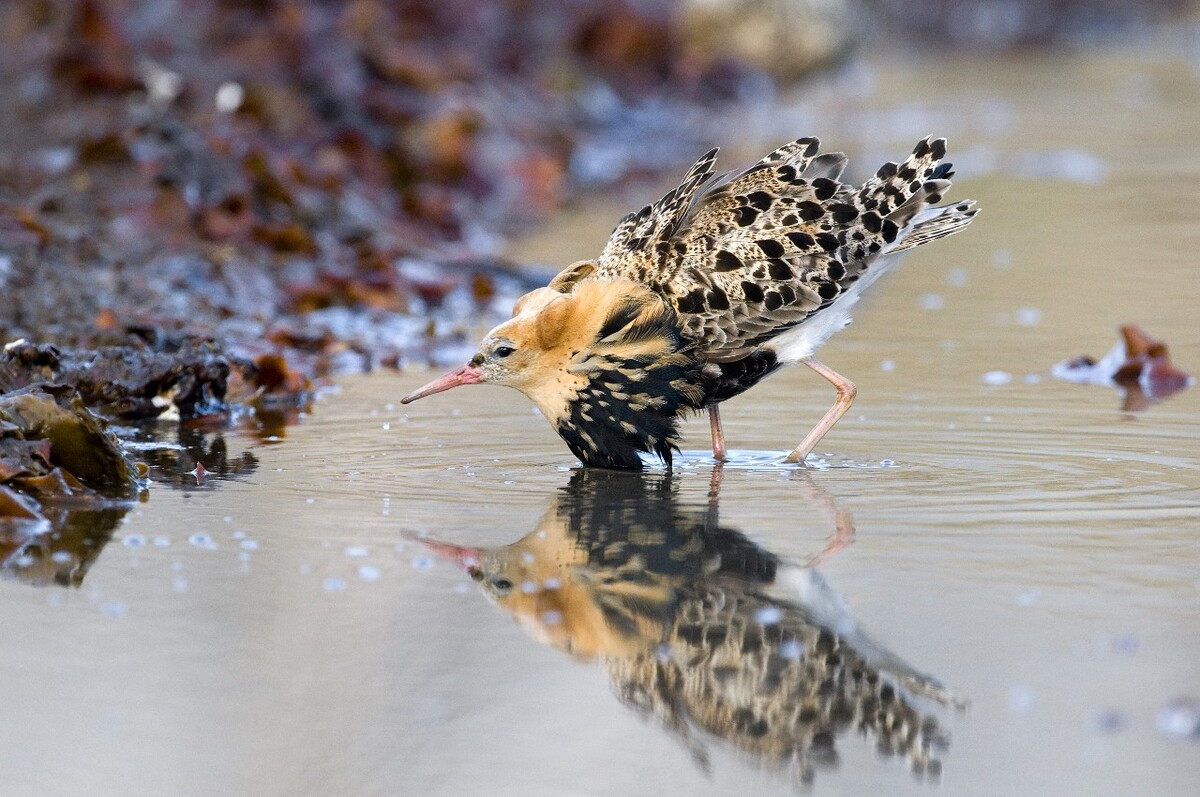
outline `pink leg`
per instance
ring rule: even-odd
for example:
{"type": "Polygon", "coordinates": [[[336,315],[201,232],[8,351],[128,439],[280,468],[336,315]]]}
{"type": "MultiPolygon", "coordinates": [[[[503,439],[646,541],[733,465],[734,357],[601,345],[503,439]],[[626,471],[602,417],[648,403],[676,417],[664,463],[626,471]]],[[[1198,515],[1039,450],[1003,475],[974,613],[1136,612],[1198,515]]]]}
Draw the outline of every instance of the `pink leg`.
{"type": "Polygon", "coordinates": [[[821,420],[808,434],[804,439],[788,456],[785,461],[789,463],[801,463],[833,425],[842,417],[852,404],[857,392],[854,384],[812,357],[800,360],[836,387],[837,395],[834,404],[821,420]]]}
{"type": "Polygon", "coordinates": [[[714,404],[708,407],[710,422],[710,426],[712,437],[712,445],[713,455],[716,460],[720,462],[726,461],[727,457],[727,451],[724,438],[718,409],[718,405],[714,404]]]}
{"type": "Polygon", "coordinates": [[[854,520],[849,511],[840,507],[832,496],[812,479],[808,472],[799,472],[798,475],[804,478],[804,490],[809,501],[817,506],[834,521],[835,529],[824,550],[809,557],[805,563],[806,567],[815,567],[825,562],[835,554],[853,544],[856,532],[854,520]]]}

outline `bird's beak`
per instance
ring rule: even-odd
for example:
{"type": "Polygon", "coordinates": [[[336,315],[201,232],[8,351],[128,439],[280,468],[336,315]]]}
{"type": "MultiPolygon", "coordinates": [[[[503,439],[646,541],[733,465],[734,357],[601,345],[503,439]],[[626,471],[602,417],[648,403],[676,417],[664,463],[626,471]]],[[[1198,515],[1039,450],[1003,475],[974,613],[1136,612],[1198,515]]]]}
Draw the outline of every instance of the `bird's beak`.
{"type": "Polygon", "coordinates": [[[441,392],[462,385],[477,384],[484,381],[482,370],[476,366],[469,363],[460,368],[441,377],[410,393],[399,400],[403,404],[407,404],[429,395],[441,392]]]}
{"type": "Polygon", "coordinates": [[[463,570],[469,573],[479,568],[483,554],[482,549],[455,545],[430,539],[419,539],[421,545],[442,559],[452,562],[463,570]]]}

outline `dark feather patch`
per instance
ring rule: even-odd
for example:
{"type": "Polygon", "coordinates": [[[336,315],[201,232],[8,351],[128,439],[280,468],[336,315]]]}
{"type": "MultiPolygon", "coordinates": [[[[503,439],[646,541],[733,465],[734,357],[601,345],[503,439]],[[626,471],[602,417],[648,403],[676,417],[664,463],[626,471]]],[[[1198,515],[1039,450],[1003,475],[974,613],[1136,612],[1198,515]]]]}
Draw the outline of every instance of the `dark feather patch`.
{"type": "Polygon", "coordinates": [[[707,403],[717,403],[738,395],[756,384],[779,367],[776,353],[772,349],[762,348],[755,350],[742,359],[718,364],[720,375],[715,385],[711,390],[707,398],[707,403]]]}
{"type": "Polygon", "coordinates": [[[815,240],[811,234],[797,231],[787,233],[786,236],[795,246],[802,250],[806,250],[816,244],[815,240]]]}
{"type": "Polygon", "coordinates": [[[626,336],[599,350],[589,361],[595,367],[587,374],[588,381],[557,426],[557,430],[572,452],[587,466],[634,470],[643,469],[640,453],[656,454],[669,466],[678,441],[677,422],[681,413],[702,408],[714,385],[713,376],[707,374],[697,356],[695,343],[683,337],[674,313],[664,305],[661,312],[652,313],[624,326],[626,336]],[[661,349],[653,353],[621,357],[621,343],[661,340],[661,349]],[[614,392],[628,397],[620,401],[613,397],[614,392]]]}
{"type": "Polygon", "coordinates": [[[778,240],[768,239],[762,239],[755,242],[758,247],[762,250],[763,254],[770,258],[775,258],[782,257],[786,251],[783,246],[778,240]]]}
{"type": "Polygon", "coordinates": [[[614,334],[628,326],[636,320],[642,309],[641,303],[635,301],[627,300],[618,303],[608,315],[597,334],[594,341],[598,342],[614,334]]]}
{"type": "Polygon", "coordinates": [[[825,214],[825,210],[821,205],[816,202],[810,201],[805,201],[796,204],[796,211],[802,220],[811,221],[821,218],[825,214]]]}
{"type": "Polygon", "coordinates": [[[753,223],[757,218],[759,214],[757,210],[746,206],[742,206],[735,209],[736,219],[738,226],[745,227],[753,223]]]}
{"type": "Polygon", "coordinates": [[[837,181],[822,177],[813,180],[812,183],[816,198],[823,201],[832,197],[836,192],[839,186],[837,181]]]}
{"type": "Polygon", "coordinates": [[[758,210],[763,211],[769,209],[773,201],[772,195],[763,191],[755,191],[747,196],[747,203],[758,210]]]}
{"type": "Polygon", "coordinates": [[[764,296],[764,292],[761,286],[754,282],[748,281],[742,281],[741,286],[745,301],[752,303],[762,303],[764,296]]]}
{"type": "Polygon", "coordinates": [[[714,270],[718,272],[725,272],[740,269],[744,266],[743,261],[736,255],[726,250],[720,250],[715,254],[714,266],[714,270]]]}

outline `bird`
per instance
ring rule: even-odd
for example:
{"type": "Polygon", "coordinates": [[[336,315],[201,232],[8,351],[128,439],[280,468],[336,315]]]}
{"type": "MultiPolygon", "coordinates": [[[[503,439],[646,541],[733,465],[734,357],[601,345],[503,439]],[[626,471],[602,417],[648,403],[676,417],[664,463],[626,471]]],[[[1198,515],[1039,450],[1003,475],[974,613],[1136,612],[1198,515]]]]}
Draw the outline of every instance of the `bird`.
{"type": "MultiPolygon", "coordinates": [[[[699,767],[709,770],[708,739],[737,750],[769,768],[786,771],[800,781],[812,780],[816,768],[836,761],[836,740],[851,730],[873,738],[879,750],[904,757],[917,772],[936,772],[948,736],[929,704],[963,707],[966,700],[937,679],[916,669],[868,635],[816,570],[773,554],[736,528],[720,523],[718,486],[711,488],[707,503],[690,504],[680,497],[680,479],[666,474],[647,476],[586,467],[576,471],[533,530],[514,543],[493,547],[461,546],[427,537],[416,537],[422,546],[466,571],[488,600],[512,616],[529,636],[582,662],[598,664],[618,699],[637,714],[653,719],[683,744],[699,767]]],[[[836,524],[851,522],[834,511],[836,524]]]]}
{"type": "Polygon", "coordinates": [[[719,175],[715,170],[717,148],[700,157],[674,190],[619,221],[598,258],[572,263],[548,283],[516,300],[512,318],[487,333],[470,362],[401,398],[403,404],[458,386],[485,383],[514,387],[529,397],[585,466],[641,471],[644,454],[659,457],[669,469],[679,446],[679,420],[690,412],[708,411],[714,457],[721,462],[728,456],[718,405],[752,387],[784,365],[802,363],[831,383],[837,392],[833,405],[784,460],[800,464],[849,408],[857,393],[854,383],[812,356],[830,336],[851,322],[850,310],[866,287],[894,266],[906,251],[964,229],[978,212],[972,200],[939,206],[953,176],[943,137],[921,139],[902,163],[888,162],[858,187],[840,181],[848,160],[842,152],[821,152],[818,138],[801,138],[780,147],[744,170],[719,175]]]}

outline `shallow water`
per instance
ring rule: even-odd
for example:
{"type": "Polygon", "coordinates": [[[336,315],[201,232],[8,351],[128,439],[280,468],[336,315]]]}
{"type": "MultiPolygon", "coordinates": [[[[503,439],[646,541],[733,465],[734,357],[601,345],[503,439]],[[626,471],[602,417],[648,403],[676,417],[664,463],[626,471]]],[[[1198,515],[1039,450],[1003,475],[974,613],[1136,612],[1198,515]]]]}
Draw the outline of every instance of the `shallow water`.
{"type": "MultiPolygon", "coordinates": [[[[1200,372],[1199,284],[1195,259],[1200,206],[1191,200],[1200,174],[1200,66],[1182,54],[1155,61],[1118,54],[1031,61],[960,61],[854,69],[761,126],[764,140],[817,131],[859,164],[896,156],[931,129],[949,135],[959,174],[953,197],[976,197],[984,211],[969,231],[921,250],[864,301],[854,325],[827,345],[822,359],[858,382],[859,399],[804,470],[774,464],[825,410],[832,392],[805,368],[785,371],[723,410],[734,460],[714,475],[703,418],[689,421],[678,468],[595,487],[521,395],[494,388],[461,389],[402,408],[395,401],[428,376],[421,372],[347,379],[298,425],[264,439],[236,434],[187,441],[228,466],[189,487],[187,452],[160,460],[182,488],[155,484],[147,501],[83,523],[93,537],[56,562],[52,548],[8,559],[0,585],[6,698],[0,716],[6,794],[491,794],[790,793],[803,767],[777,767],[692,718],[691,741],[621,702],[613,691],[623,643],[520,608],[521,580],[493,606],[470,578],[420,537],[492,550],[532,536],[515,548],[470,554],[490,564],[547,538],[578,558],[577,536],[603,533],[640,539],[717,523],[782,559],[774,585],[720,581],[726,597],[771,592],[759,624],[827,623],[849,648],[897,669],[893,654],[970,702],[964,710],[917,699],[913,707],[949,737],[929,750],[941,771],[915,777],[905,756],[878,755],[879,733],[837,727],[811,757],[814,794],[1193,794],[1200,741],[1172,736],[1163,709],[1176,698],[1200,699],[1200,553],[1200,389],[1194,387],[1137,413],[1123,412],[1117,391],[1050,380],[1053,362],[1110,348],[1118,323],[1134,322],[1168,343],[1180,367],[1200,372]],[[564,526],[560,513],[605,503],[628,508],[621,520],[586,511],[564,526]]],[[[593,204],[525,244],[521,254],[564,262],[594,253],[627,201],[593,204]]],[[[714,584],[709,565],[656,579],[654,595],[691,595],[714,584]]],[[[577,563],[545,578],[602,579],[609,571],[577,563]]],[[[585,611],[604,592],[591,582],[575,599],[585,611]]]]}

